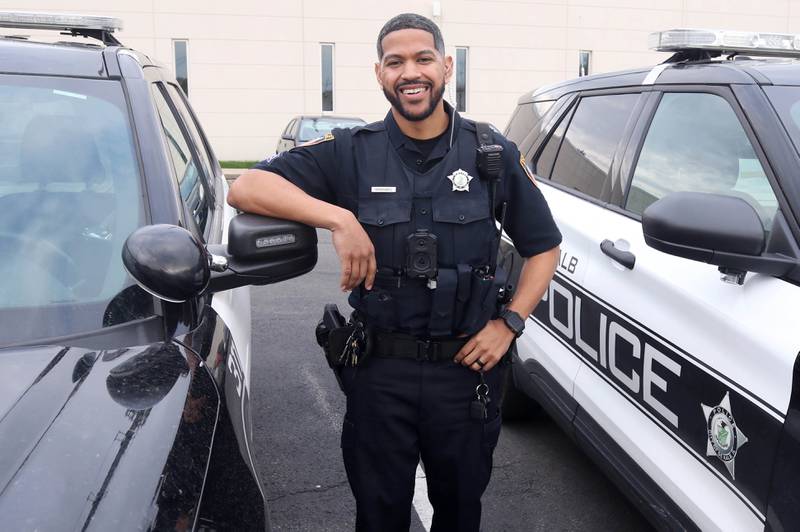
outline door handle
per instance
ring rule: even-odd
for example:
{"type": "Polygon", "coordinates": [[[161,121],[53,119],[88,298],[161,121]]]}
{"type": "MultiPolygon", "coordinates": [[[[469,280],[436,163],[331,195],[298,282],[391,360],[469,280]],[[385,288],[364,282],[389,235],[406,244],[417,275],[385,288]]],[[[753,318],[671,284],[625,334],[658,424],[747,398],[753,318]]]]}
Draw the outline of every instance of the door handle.
{"type": "Polygon", "coordinates": [[[635,264],[635,260],[636,258],[634,254],[628,251],[621,250],[616,248],[614,242],[606,239],[601,242],[600,247],[601,251],[615,261],[627,268],[632,270],[635,264]]]}

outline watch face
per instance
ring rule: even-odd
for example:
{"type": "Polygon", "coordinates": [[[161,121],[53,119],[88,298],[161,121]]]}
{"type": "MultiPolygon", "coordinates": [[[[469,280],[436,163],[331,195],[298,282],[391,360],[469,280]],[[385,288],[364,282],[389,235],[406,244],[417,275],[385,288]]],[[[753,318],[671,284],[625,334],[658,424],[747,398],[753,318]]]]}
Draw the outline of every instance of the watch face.
{"type": "Polygon", "coordinates": [[[517,313],[513,311],[507,311],[503,313],[502,317],[510,329],[514,332],[517,337],[519,337],[525,328],[525,324],[521,317],[517,313]]]}

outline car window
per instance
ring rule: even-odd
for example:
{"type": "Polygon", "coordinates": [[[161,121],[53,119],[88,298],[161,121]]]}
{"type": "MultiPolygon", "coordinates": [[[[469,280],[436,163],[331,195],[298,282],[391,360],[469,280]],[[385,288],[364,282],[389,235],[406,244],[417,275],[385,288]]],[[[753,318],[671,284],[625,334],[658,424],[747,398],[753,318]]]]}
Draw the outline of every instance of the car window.
{"type": "Polygon", "coordinates": [[[569,124],[563,141],[558,151],[550,180],[593,197],[601,199],[610,192],[609,173],[614,155],[632,110],[639,96],[638,94],[616,94],[584,97],[580,101],[569,124]]]}
{"type": "Polygon", "coordinates": [[[765,227],[769,229],[777,207],[777,201],[763,168],[743,128],[730,104],[721,96],[705,93],[666,93],[662,97],[644,141],[633,176],[626,204],[628,210],[640,214],[654,201],[672,192],[691,191],[724,194],[743,198],[756,209],[765,227]]]}
{"type": "Polygon", "coordinates": [[[211,159],[209,155],[198,124],[194,120],[182,96],[175,85],[168,84],[167,88],[172,100],[179,112],[193,140],[196,150],[199,155],[200,163],[204,171],[206,182],[209,186],[215,174],[212,168],[211,159]]]}
{"type": "Polygon", "coordinates": [[[43,338],[79,334],[153,314],[152,298],[140,290],[125,272],[121,257],[123,245],[129,234],[146,222],[140,175],[124,93],[118,81],[7,75],[0,75],[0,258],[0,346],[43,338]]]}
{"type": "Polygon", "coordinates": [[[169,154],[173,164],[174,176],[178,183],[181,196],[185,204],[192,214],[200,232],[204,232],[208,215],[204,188],[202,184],[198,165],[190,150],[189,141],[184,135],[172,110],[156,84],[151,84],[151,90],[158,114],[160,118],[169,154]]]}
{"type": "Polygon", "coordinates": [[[532,102],[518,105],[512,117],[509,122],[505,136],[510,140],[517,144],[521,152],[525,153],[530,147],[530,143],[534,140],[528,138],[532,132],[536,129],[543,116],[550,110],[555,101],[549,99],[548,101],[532,102]]]}
{"type": "Polygon", "coordinates": [[[568,124],[572,115],[574,108],[562,118],[539,154],[538,158],[534,159],[534,172],[539,176],[550,179],[555,159],[564,136],[568,124]]]}

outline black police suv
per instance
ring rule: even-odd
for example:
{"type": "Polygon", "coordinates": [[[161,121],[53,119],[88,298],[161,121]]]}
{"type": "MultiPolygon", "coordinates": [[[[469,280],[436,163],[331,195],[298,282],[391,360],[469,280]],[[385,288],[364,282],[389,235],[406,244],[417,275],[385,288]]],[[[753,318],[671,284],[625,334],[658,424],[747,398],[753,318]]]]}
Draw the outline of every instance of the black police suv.
{"type": "MultiPolygon", "coordinates": [[[[555,277],[518,343],[512,371],[516,388],[535,398],[630,496],[659,528],[695,530],[795,530],[800,519],[800,339],[796,309],[800,294],[800,61],[800,35],[697,30],[674,30],[653,34],[653,49],[674,52],[672,57],[656,67],[586,77],[546,87],[522,96],[505,132],[524,154],[563,234],[562,254],[555,277]]],[[[504,250],[505,261],[520,263],[508,242],[504,250]]],[[[506,413],[513,414],[514,394],[509,393],[506,413]]]]}
{"type": "Polygon", "coordinates": [[[143,55],[119,45],[112,32],[121,26],[114,18],[0,13],[0,24],[10,35],[25,29],[50,29],[88,38],[49,45],[15,37],[0,37],[0,522],[3,530],[268,530],[266,502],[252,459],[249,401],[250,350],[250,284],[267,284],[308,272],[316,262],[316,234],[310,227],[237,213],[225,204],[227,186],[217,161],[186,98],[170,75],[143,55]]]}

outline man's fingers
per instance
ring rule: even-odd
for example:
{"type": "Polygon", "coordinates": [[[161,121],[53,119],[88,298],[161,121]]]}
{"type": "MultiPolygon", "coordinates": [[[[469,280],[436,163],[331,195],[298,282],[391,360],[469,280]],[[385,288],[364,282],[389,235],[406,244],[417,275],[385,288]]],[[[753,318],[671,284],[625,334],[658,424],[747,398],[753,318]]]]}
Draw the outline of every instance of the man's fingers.
{"type": "Polygon", "coordinates": [[[368,263],[367,271],[366,275],[365,284],[367,290],[371,290],[373,286],[376,273],[377,269],[375,255],[374,257],[374,250],[370,255],[368,263]]]}
{"type": "Polygon", "coordinates": [[[362,264],[361,260],[357,258],[353,258],[351,265],[352,264],[350,279],[349,282],[348,289],[351,290],[357,286],[361,281],[363,279],[363,275],[361,274],[362,264]]]}
{"type": "Polygon", "coordinates": [[[476,348],[472,350],[469,354],[466,355],[462,361],[462,365],[469,366],[473,365],[477,360],[481,359],[481,356],[485,354],[485,350],[480,347],[476,347],[476,348]]]}
{"type": "Polygon", "coordinates": [[[482,371],[486,372],[490,370],[495,366],[497,365],[497,360],[496,360],[492,358],[484,363],[483,368],[482,366],[482,371]]]}
{"type": "Polygon", "coordinates": [[[474,349],[476,344],[475,337],[473,337],[461,348],[454,358],[454,363],[461,363],[464,358],[474,349]]]}
{"type": "Polygon", "coordinates": [[[352,262],[349,257],[343,257],[341,261],[341,266],[342,272],[341,276],[340,285],[342,290],[347,290],[349,286],[351,274],[352,274],[352,262]]]}

